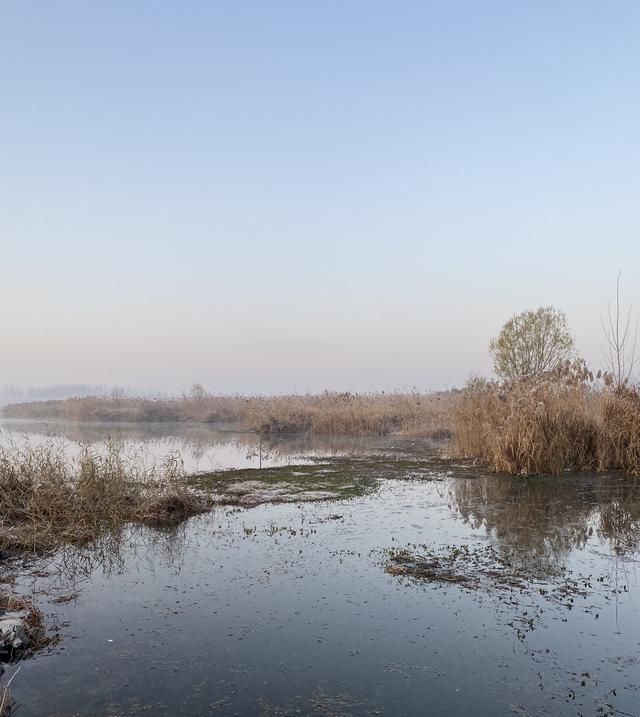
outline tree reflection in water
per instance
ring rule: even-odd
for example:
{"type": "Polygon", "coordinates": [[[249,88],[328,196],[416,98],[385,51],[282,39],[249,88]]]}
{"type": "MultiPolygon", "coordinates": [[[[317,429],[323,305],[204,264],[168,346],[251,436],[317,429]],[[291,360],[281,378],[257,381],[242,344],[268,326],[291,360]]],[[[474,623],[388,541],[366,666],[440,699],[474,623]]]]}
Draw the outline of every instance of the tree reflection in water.
{"type": "Polygon", "coordinates": [[[477,528],[484,526],[502,548],[524,552],[535,558],[546,558],[551,561],[562,561],[572,550],[584,548],[589,538],[594,534],[602,539],[614,554],[637,552],[640,545],[640,491],[637,483],[631,478],[620,475],[606,477],[586,476],[519,478],[493,476],[471,479],[453,480],[450,489],[454,505],[465,521],[477,528]]]}

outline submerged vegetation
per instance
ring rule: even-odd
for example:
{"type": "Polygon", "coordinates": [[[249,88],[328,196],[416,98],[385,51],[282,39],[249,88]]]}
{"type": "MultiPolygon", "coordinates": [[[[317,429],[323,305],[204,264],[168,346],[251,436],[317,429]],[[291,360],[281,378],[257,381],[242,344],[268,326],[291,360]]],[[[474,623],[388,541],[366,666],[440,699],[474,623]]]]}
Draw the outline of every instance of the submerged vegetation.
{"type": "Polygon", "coordinates": [[[4,415],[11,418],[34,419],[58,419],[71,421],[180,422],[224,423],[245,430],[269,434],[283,434],[306,433],[328,435],[384,435],[397,432],[436,438],[450,436],[450,409],[456,395],[452,393],[372,393],[368,394],[325,392],[321,394],[270,396],[226,396],[210,394],[195,386],[190,393],[178,398],[150,399],[115,397],[80,398],[8,405],[4,409],[4,415]]]}
{"type": "Polygon", "coordinates": [[[317,501],[347,499],[363,495],[375,487],[376,481],[373,470],[358,470],[355,461],[342,461],[334,459],[329,463],[321,463],[309,465],[287,466],[272,468],[231,470],[193,475],[189,480],[190,485],[210,493],[214,502],[223,505],[235,505],[245,507],[251,507],[265,503],[313,502],[317,501]]]}
{"type": "Polygon", "coordinates": [[[78,458],[71,458],[60,440],[50,439],[41,445],[0,447],[0,556],[27,551],[45,551],[65,544],[78,545],[92,544],[106,534],[117,534],[127,523],[158,527],[177,525],[187,518],[220,505],[250,507],[265,503],[309,502],[348,499],[365,495],[375,489],[382,478],[431,479],[437,472],[437,452],[420,442],[418,453],[409,452],[416,442],[411,439],[397,440],[392,448],[373,451],[368,456],[319,458],[296,465],[250,469],[225,470],[187,475],[178,454],[172,453],[157,467],[147,467],[143,455],[126,455],[110,441],[101,451],[83,447],[78,458]]]}
{"type": "Polygon", "coordinates": [[[72,461],[65,455],[63,445],[51,440],[45,446],[20,448],[0,448],[0,550],[39,550],[51,548],[63,542],[80,544],[90,542],[103,531],[117,529],[127,522],[136,522],[154,525],[170,525],[206,509],[206,501],[187,488],[180,462],[176,456],[170,456],[160,468],[147,469],[137,461],[125,459],[115,447],[108,445],[104,455],[84,449],[78,460],[72,461]]]}
{"type": "Polygon", "coordinates": [[[453,583],[469,589],[476,589],[483,587],[493,590],[501,590],[524,589],[532,578],[548,577],[549,570],[547,565],[538,566],[530,561],[526,563],[517,555],[511,556],[497,550],[492,545],[472,548],[464,544],[459,546],[451,545],[435,550],[427,545],[388,549],[385,571],[392,576],[409,577],[435,583],[453,583]]]}
{"type": "Polygon", "coordinates": [[[428,480],[434,478],[433,455],[427,454],[419,457],[400,454],[400,456],[377,455],[364,458],[334,457],[329,460],[319,459],[310,464],[281,466],[261,469],[244,469],[220,471],[193,475],[188,480],[189,485],[208,492],[216,504],[250,507],[265,503],[314,502],[329,500],[344,500],[362,496],[375,490],[381,480],[395,478],[428,480]]]}

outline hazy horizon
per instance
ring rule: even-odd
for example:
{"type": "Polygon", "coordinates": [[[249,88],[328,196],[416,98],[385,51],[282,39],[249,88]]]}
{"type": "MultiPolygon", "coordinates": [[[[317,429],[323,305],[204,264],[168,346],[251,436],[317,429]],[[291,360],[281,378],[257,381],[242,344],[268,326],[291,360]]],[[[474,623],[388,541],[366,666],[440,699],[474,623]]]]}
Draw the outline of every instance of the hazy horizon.
{"type": "Polygon", "coordinates": [[[0,229],[3,269],[0,285],[0,385],[39,386],[86,383],[174,393],[198,381],[214,393],[271,393],[340,390],[443,389],[462,385],[470,373],[491,374],[488,341],[514,312],[551,304],[566,312],[579,353],[595,368],[603,366],[601,324],[621,269],[623,300],[640,308],[640,51],[639,3],[552,2],[364,3],[151,2],[99,4],[61,1],[4,4],[0,11],[0,45],[4,106],[0,128],[0,229]]]}

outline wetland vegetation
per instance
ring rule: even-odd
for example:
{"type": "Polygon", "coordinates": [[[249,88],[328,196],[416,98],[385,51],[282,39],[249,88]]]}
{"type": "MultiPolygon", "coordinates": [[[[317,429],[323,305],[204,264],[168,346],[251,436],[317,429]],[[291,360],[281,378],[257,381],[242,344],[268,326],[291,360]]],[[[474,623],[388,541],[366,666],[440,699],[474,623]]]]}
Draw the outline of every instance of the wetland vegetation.
{"type": "Polygon", "coordinates": [[[435,714],[463,713],[541,715],[636,715],[639,611],[633,602],[640,540],[640,394],[623,368],[593,374],[574,354],[562,314],[542,308],[511,319],[491,346],[500,380],[471,379],[463,390],[436,394],[339,394],[269,397],[213,396],[197,386],[180,398],[153,401],[119,395],[8,406],[0,454],[0,716],[19,706],[27,717],[53,704],[57,715],[170,714],[340,715],[423,714],[425,679],[435,714]],[[89,685],[89,669],[105,672],[97,687],[74,695],[56,689],[70,670],[89,685]],[[33,679],[10,695],[20,659],[33,654],[33,679]],[[532,337],[558,343],[548,357],[528,345],[532,337]],[[144,463],[151,445],[155,461],[144,463]]]}
{"type": "Polygon", "coordinates": [[[613,387],[598,383],[600,379],[580,363],[562,365],[554,372],[535,379],[525,378],[501,382],[473,379],[457,399],[453,414],[455,437],[452,448],[455,455],[478,459],[495,472],[510,474],[547,474],[558,475],[564,472],[621,470],[633,476],[640,476],[640,394],[635,386],[613,387]]]}
{"type": "Polygon", "coordinates": [[[27,717],[44,713],[61,716],[151,713],[161,715],[323,715],[423,715],[425,690],[436,714],[464,713],[544,715],[633,714],[637,700],[637,566],[640,505],[633,479],[622,474],[524,478],[490,475],[471,463],[441,459],[440,447],[422,439],[371,440],[367,455],[327,457],[302,464],[250,470],[242,469],[184,476],[185,489],[210,498],[212,510],[180,523],[157,527],[134,521],[105,529],[88,542],[61,543],[39,553],[6,555],[1,564],[7,592],[30,599],[41,613],[49,642],[29,660],[29,671],[15,672],[23,661],[5,663],[4,686],[12,677],[13,704],[27,717]]]}
{"type": "Polygon", "coordinates": [[[53,548],[61,543],[82,543],[91,541],[104,530],[118,528],[128,522],[164,525],[178,522],[207,508],[206,501],[188,490],[178,457],[169,456],[161,466],[149,468],[142,466],[134,460],[129,460],[108,443],[104,455],[83,447],[77,460],[69,460],[61,443],[52,439],[44,445],[20,449],[0,447],[0,551],[35,551],[53,548]]]}
{"type": "Polygon", "coordinates": [[[439,438],[449,436],[451,431],[449,420],[452,394],[448,392],[430,394],[393,392],[389,393],[343,393],[326,391],[322,394],[270,396],[227,396],[210,394],[197,384],[189,393],[179,397],[152,399],[130,398],[123,396],[82,398],[14,404],[5,407],[3,413],[8,418],[47,420],[151,423],[155,422],[227,424],[237,429],[273,435],[306,433],[324,435],[384,435],[397,432],[439,438]]]}
{"type": "Polygon", "coordinates": [[[68,425],[95,425],[98,436],[112,430],[120,419],[137,426],[154,425],[185,425],[193,427],[211,425],[229,430],[240,429],[274,439],[292,436],[373,436],[380,435],[426,437],[449,441],[448,456],[477,460],[494,472],[509,474],[560,474],[566,472],[622,470],[631,475],[640,475],[640,392],[633,384],[616,385],[608,372],[593,373],[581,360],[566,360],[539,375],[508,378],[501,381],[474,378],[460,391],[429,395],[413,394],[323,394],[318,396],[255,398],[213,396],[206,393],[186,396],[179,399],[150,401],[136,398],[88,398],[7,406],[3,411],[7,418],[62,422],[68,425]]]}
{"type": "MultiPolygon", "coordinates": [[[[640,511],[634,479],[623,475],[527,479],[492,476],[474,462],[443,457],[446,442],[395,436],[351,443],[327,441],[323,457],[320,441],[252,439],[254,448],[242,442],[257,468],[242,467],[194,473],[184,471],[162,429],[168,452],[155,469],[146,469],[108,443],[70,454],[61,439],[41,437],[35,424],[33,437],[41,442],[16,463],[15,452],[3,453],[3,489],[12,512],[2,513],[4,551],[0,566],[5,594],[30,603],[41,617],[43,641],[33,643],[28,672],[16,672],[28,653],[16,652],[4,663],[3,688],[11,679],[12,705],[29,717],[47,712],[58,716],[129,714],[144,711],[160,715],[422,714],[427,686],[437,715],[474,708],[477,714],[512,713],[552,715],[633,713],[636,646],[632,636],[640,618],[633,601],[640,511]],[[267,454],[276,447],[283,462],[259,469],[258,446],[267,454]],[[189,497],[188,508],[172,511],[161,499],[177,495],[189,497]],[[45,473],[52,477],[38,501],[35,479],[45,473]],[[481,672],[474,661],[476,639],[486,654],[481,672]],[[28,481],[31,491],[15,492],[15,481],[28,481]],[[463,691],[456,679],[461,664],[467,675],[463,691]],[[69,677],[91,689],[67,689],[69,677]],[[513,655],[508,669],[499,658],[507,651],[513,655]],[[542,681],[544,690],[524,687],[542,681]]],[[[201,433],[192,445],[200,451],[201,433]]]]}

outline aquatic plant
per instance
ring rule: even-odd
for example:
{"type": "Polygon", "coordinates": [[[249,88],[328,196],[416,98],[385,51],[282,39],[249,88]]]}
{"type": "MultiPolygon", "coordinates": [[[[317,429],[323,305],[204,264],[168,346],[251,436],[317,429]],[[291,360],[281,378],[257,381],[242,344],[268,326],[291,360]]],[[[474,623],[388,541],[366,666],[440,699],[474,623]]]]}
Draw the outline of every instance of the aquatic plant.
{"type": "Polygon", "coordinates": [[[89,542],[106,529],[116,528],[130,521],[151,524],[172,524],[207,509],[208,501],[188,489],[179,459],[173,454],[159,467],[146,468],[137,458],[126,459],[114,445],[108,443],[105,454],[84,448],[78,460],[70,461],[61,442],[52,439],[42,446],[0,448],[0,549],[47,549],[64,542],[79,544],[89,542]]]}

